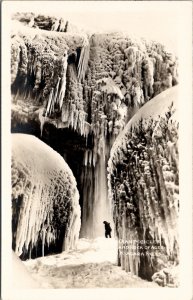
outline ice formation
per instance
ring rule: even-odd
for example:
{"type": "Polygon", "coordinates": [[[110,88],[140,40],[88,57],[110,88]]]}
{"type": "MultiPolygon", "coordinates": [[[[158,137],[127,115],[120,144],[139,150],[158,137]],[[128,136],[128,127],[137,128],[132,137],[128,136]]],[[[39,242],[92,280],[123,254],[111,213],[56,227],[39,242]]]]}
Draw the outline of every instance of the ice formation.
{"type": "Polygon", "coordinates": [[[117,138],[111,150],[111,154],[108,164],[108,186],[113,208],[113,217],[115,224],[115,230],[121,246],[128,246],[127,242],[136,240],[142,241],[141,248],[136,248],[140,245],[133,243],[133,248],[128,255],[119,250],[119,258],[122,268],[135,274],[151,278],[154,272],[160,271],[162,268],[166,267],[168,262],[178,264],[179,247],[178,244],[178,221],[179,199],[178,156],[178,110],[177,106],[178,94],[178,87],[172,87],[154,98],[147,103],[137,112],[117,138]]]}
{"type": "MultiPolygon", "coordinates": [[[[107,163],[112,145],[118,135],[122,131],[129,120],[146,102],[168,88],[177,84],[178,76],[177,70],[178,60],[165,50],[164,46],[156,42],[132,39],[125,33],[94,34],[89,35],[79,29],[75,32],[70,24],[54,17],[47,17],[33,14],[34,26],[29,28],[28,24],[32,18],[31,14],[18,14],[12,17],[27,26],[21,25],[19,29],[15,26],[12,30],[11,63],[13,105],[12,110],[12,125],[15,131],[18,123],[23,124],[35,122],[40,124],[42,138],[45,134],[44,124],[51,124],[59,128],[67,128],[72,132],[76,132],[87,141],[92,141],[83,152],[82,175],[76,178],[83,187],[82,198],[83,213],[81,234],[86,237],[95,235],[95,237],[102,234],[102,227],[98,230],[101,219],[106,218],[111,219],[111,209],[107,195],[107,180],[100,174],[106,174],[107,163]]],[[[139,160],[135,154],[134,159],[139,160]]]]}
{"type": "MultiPolygon", "coordinates": [[[[65,94],[66,90],[66,79],[67,63],[67,51],[65,51],[64,56],[62,60],[62,72],[61,85],[58,97],[59,108],[61,109],[62,107],[65,94]]],[[[55,99],[57,99],[57,95],[56,93],[55,99]]],[[[58,79],[59,81],[59,78],[58,79]]],[[[58,83],[57,84],[58,86],[58,83]]]]}
{"type": "Polygon", "coordinates": [[[30,27],[43,30],[58,32],[69,32],[74,33],[81,32],[84,30],[74,24],[73,24],[67,20],[65,20],[61,17],[57,17],[41,15],[37,15],[33,13],[16,13],[13,15],[13,19],[18,21],[27,27],[30,27]]]}
{"type": "Polygon", "coordinates": [[[42,246],[42,256],[44,256],[44,250],[45,246],[49,247],[52,243],[57,243],[59,238],[63,238],[63,249],[71,249],[75,247],[79,235],[80,225],[80,217],[79,194],[76,185],[76,181],[70,169],[61,156],[51,148],[41,141],[32,135],[20,134],[12,134],[12,219],[13,241],[13,248],[18,256],[26,252],[30,255],[34,248],[42,246]]]}
{"type": "Polygon", "coordinates": [[[78,78],[80,81],[84,79],[86,70],[88,65],[89,55],[90,50],[89,41],[86,35],[84,38],[84,39],[81,51],[81,53],[78,66],[78,78]]]}

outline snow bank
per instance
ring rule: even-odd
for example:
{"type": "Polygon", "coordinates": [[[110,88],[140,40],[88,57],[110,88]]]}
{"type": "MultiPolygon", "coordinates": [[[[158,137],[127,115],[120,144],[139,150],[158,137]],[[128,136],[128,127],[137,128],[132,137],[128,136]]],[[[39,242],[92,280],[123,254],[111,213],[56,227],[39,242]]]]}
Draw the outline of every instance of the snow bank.
{"type": "Polygon", "coordinates": [[[40,288],[40,284],[35,280],[32,277],[32,276],[25,266],[23,262],[19,259],[15,253],[13,251],[12,255],[12,259],[13,275],[13,284],[12,288],[31,288],[29,289],[36,288],[40,288]]]}
{"type": "Polygon", "coordinates": [[[51,148],[34,136],[22,134],[12,134],[12,214],[13,242],[15,251],[19,256],[24,252],[30,253],[36,245],[42,248],[42,255],[44,255],[44,246],[49,247],[50,244],[57,243],[62,237],[64,240],[64,248],[66,249],[75,247],[79,233],[80,225],[80,216],[79,195],[76,186],[76,182],[71,170],[60,155],[51,148]]]}

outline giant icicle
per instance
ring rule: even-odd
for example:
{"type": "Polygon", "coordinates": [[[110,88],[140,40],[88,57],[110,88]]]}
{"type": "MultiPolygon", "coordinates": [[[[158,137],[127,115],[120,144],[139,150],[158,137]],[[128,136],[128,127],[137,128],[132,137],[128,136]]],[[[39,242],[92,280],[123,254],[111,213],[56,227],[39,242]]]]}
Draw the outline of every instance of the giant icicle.
{"type": "Polygon", "coordinates": [[[67,51],[65,51],[64,56],[62,60],[62,69],[61,73],[62,75],[61,79],[61,83],[58,99],[59,107],[61,110],[63,102],[66,90],[66,79],[67,63],[67,51]]]}
{"type": "Polygon", "coordinates": [[[133,273],[150,279],[154,272],[156,272],[167,266],[164,261],[168,263],[178,263],[178,208],[179,204],[178,153],[178,129],[177,102],[178,90],[176,86],[165,91],[144,105],[134,117],[129,122],[122,133],[117,138],[112,148],[110,159],[108,165],[108,182],[113,208],[113,213],[116,231],[119,240],[127,241],[134,240],[140,241],[145,239],[146,243],[137,252],[137,244],[133,254],[126,255],[120,251],[119,257],[122,268],[133,273]],[[150,246],[152,241],[154,246],[163,248],[158,250],[145,250],[145,246],[150,246]],[[158,257],[154,254],[158,251],[158,257]],[[136,254],[140,251],[140,255],[136,254]]]}
{"type": "Polygon", "coordinates": [[[84,79],[86,70],[88,65],[89,58],[90,48],[89,42],[87,37],[85,35],[83,42],[81,53],[78,66],[78,77],[79,81],[82,81],[84,79]]]}

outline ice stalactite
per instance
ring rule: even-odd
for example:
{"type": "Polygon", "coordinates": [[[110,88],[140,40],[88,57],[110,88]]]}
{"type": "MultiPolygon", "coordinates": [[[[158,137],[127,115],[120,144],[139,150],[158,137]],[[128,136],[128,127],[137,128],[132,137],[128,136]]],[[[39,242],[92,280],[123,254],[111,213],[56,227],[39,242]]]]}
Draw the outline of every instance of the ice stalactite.
{"type": "Polygon", "coordinates": [[[88,65],[90,49],[89,41],[87,37],[85,35],[81,51],[78,67],[78,77],[79,81],[82,81],[84,79],[86,70],[88,65]]]}
{"type": "Polygon", "coordinates": [[[66,23],[62,17],[59,21],[59,26],[58,31],[61,32],[66,32],[67,31],[68,21],[66,23]]]}
{"type": "Polygon", "coordinates": [[[65,96],[66,88],[66,80],[67,64],[67,51],[65,51],[64,56],[62,60],[62,69],[61,73],[62,75],[61,80],[61,84],[59,92],[58,101],[60,110],[62,108],[63,102],[65,96]]]}
{"type": "Polygon", "coordinates": [[[25,253],[30,253],[35,247],[42,247],[42,255],[44,255],[44,248],[59,242],[59,239],[63,239],[64,242],[63,249],[70,249],[75,247],[78,238],[80,226],[80,217],[79,194],[76,186],[76,182],[71,170],[60,155],[48,146],[33,136],[20,134],[14,134],[12,137],[12,219],[13,241],[13,248],[18,255],[25,253]]]}
{"type": "Polygon", "coordinates": [[[21,42],[23,42],[18,38],[16,39],[15,40],[13,44],[12,42],[11,53],[11,83],[13,84],[17,76],[18,70],[19,57],[20,49],[19,47],[21,42]]]}
{"type": "Polygon", "coordinates": [[[73,129],[82,135],[82,136],[87,137],[90,131],[90,123],[89,125],[86,121],[86,115],[84,111],[82,111],[78,110],[74,104],[70,104],[65,106],[62,112],[62,122],[66,123],[68,127],[73,129]]]}
{"type": "Polygon", "coordinates": [[[178,257],[179,253],[178,244],[178,212],[179,200],[178,157],[178,122],[177,107],[178,87],[174,87],[163,92],[150,101],[141,108],[128,123],[123,131],[116,140],[111,150],[111,154],[108,164],[108,181],[109,193],[112,200],[115,229],[119,239],[125,241],[135,240],[139,241],[144,240],[146,243],[137,250],[137,244],[133,245],[135,250],[133,254],[129,255],[119,252],[119,257],[122,268],[133,273],[150,279],[154,272],[159,271],[170,264],[178,264],[178,257]],[[150,247],[148,252],[144,247],[150,247]],[[152,244],[155,248],[151,248],[152,244]]]}
{"type": "Polygon", "coordinates": [[[51,116],[53,112],[54,114],[55,108],[58,104],[60,111],[62,108],[66,90],[66,82],[67,62],[67,50],[66,52],[65,50],[64,55],[61,61],[61,77],[58,77],[57,83],[55,89],[53,88],[51,88],[47,104],[45,111],[45,116],[44,113],[41,109],[40,112],[41,114],[42,112],[42,117],[39,113],[39,118],[41,126],[41,133],[42,135],[44,123],[46,122],[46,117],[51,116]]]}
{"type": "Polygon", "coordinates": [[[54,23],[52,24],[51,31],[57,31],[59,27],[59,19],[56,19],[54,23]]]}
{"type": "Polygon", "coordinates": [[[50,110],[53,102],[53,88],[52,88],[50,93],[47,105],[45,115],[46,116],[50,114],[50,110]]]}
{"type": "Polygon", "coordinates": [[[54,95],[53,104],[55,105],[58,101],[58,93],[61,79],[61,77],[58,77],[57,85],[56,86],[54,95]]]}
{"type": "Polygon", "coordinates": [[[40,129],[41,137],[42,137],[44,125],[47,119],[47,117],[43,115],[44,109],[43,108],[39,110],[38,118],[40,123],[40,129]]]}
{"type": "Polygon", "coordinates": [[[74,63],[68,65],[67,76],[68,80],[67,93],[65,98],[65,102],[62,108],[61,120],[67,125],[67,127],[71,128],[76,131],[81,135],[87,137],[90,131],[91,126],[90,125],[87,121],[87,114],[85,110],[84,109],[84,105],[82,93],[82,86],[77,77],[77,71],[74,63]]]}

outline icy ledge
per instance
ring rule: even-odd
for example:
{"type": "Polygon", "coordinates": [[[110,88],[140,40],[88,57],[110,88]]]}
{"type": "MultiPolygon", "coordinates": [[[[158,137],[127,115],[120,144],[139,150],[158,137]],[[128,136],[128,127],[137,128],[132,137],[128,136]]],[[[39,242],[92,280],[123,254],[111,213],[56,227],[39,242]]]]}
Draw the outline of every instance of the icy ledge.
{"type": "Polygon", "coordinates": [[[76,185],[76,181],[72,172],[62,157],[55,151],[37,138],[31,135],[21,134],[12,134],[12,220],[13,242],[13,247],[17,255],[21,255],[24,252],[30,254],[34,247],[42,248],[42,256],[44,256],[44,248],[56,243],[63,239],[63,245],[61,250],[73,249],[76,245],[79,234],[80,226],[80,217],[79,194],[76,185]]]}

